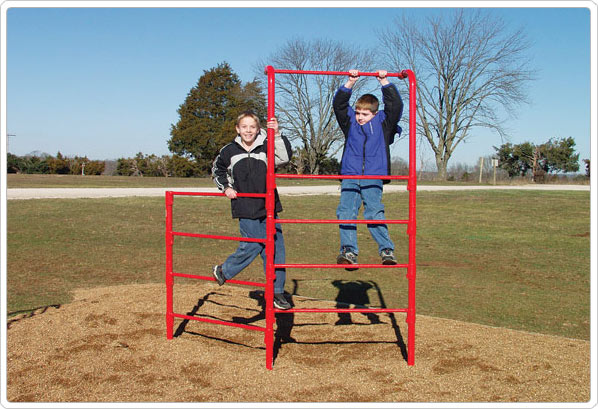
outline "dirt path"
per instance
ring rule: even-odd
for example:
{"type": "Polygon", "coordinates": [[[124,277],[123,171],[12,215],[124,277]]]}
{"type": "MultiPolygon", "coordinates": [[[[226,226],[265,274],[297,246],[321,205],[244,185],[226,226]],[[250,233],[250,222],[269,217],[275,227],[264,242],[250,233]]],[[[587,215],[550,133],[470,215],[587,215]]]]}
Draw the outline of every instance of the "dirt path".
{"type": "MultiPolygon", "coordinates": [[[[7,399],[12,402],[368,402],[587,402],[590,398],[590,342],[490,327],[418,315],[416,325],[416,347],[415,366],[409,368],[400,351],[408,335],[404,314],[378,314],[379,320],[360,314],[351,314],[352,325],[340,325],[338,314],[280,314],[278,346],[273,371],[265,369],[265,351],[261,332],[177,319],[175,323],[176,338],[167,341],[165,334],[165,288],[163,284],[122,286],[78,291],[74,302],[9,320],[7,366],[7,399]]],[[[244,287],[229,285],[218,287],[212,282],[175,285],[175,313],[192,314],[264,326],[259,294],[244,287]]],[[[334,308],[334,303],[294,297],[296,308],[334,308]]]]}

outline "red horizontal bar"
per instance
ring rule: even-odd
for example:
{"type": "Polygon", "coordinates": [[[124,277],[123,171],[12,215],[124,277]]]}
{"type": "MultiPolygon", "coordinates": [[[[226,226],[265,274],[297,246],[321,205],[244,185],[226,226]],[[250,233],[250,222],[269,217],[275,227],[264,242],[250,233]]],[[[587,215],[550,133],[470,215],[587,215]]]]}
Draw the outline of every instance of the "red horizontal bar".
{"type": "MultiPolygon", "coordinates": [[[[195,275],[180,273],[174,273],[171,275],[176,276],[188,278],[199,279],[210,281],[215,281],[215,279],[211,276],[205,276],[195,275]]],[[[228,283],[245,285],[259,287],[264,287],[267,285],[264,283],[247,281],[235,280],[231,279],[226,281],[228,283]]]]}
{"type": "Polygon", "coordinates": [[[236,323],[206,318],[179,314],[173,313],[173,316],[178,318],[187,319],[205,322],[210,323],[230,326],[253,330],[265,332],[265,328],[251,325],[236,323]]]}
{"type": "Polygon", "coordinates": [[[274,264],[274,268],[408,268],[408,264],[383,265],[381,264],[274,264]]]}
{"type": "Polygon", "coordinates": [[[323,224],[327,223],[334,224],[407,224],[410,222],[407,220],[338,220],[330,219],[332,220],[322,219],[276,219],[277,223],[316,223],[323,224]]]}
{"type": "MultiPolygon", "coordinates": [[[[193,192],[175,191],[171,191],[172,195],[191,196],[227,196],[223,193],[203,192],[193,192]]],[[[265,193],[237,193],[237,197],[246,197],[263,198],[267,197],[265,193]]]]}
{"type": "Polygon", "coordinates": [[[328,175],[292,174],[275,174],[275,178],[300,179],[364,179],[373,179],[396,180],[408,180],[410,176],[400,175],[328,175]]]}
{"type": "MultiPolygon", "coordinates": [[[[322,71],[300,70],[295,70],[273,69],[274,73],[283,74],[303,74],[326,75],[350,75],[348,71],[322,71]]],[[[386,77],[397,77],[401,79],[407,78],[407,74],[404,70],[400,73],[387,73],[386,77]]],[[[358,72],[358,76],[376,76],[379,74],[376,72],[358,72]]]]}
{"type": "Polygon", "coordinates": [[[230,240],[250,242],[266,243],[266,239],[250,238],[245,237],[223,236],[203,234],[190,233],[180,232],[171,232],[175,236],[193,237],[202,238],[208,238],[226,240],[230,240]]]}
{"type": "Polygon", "coordinates": [[[317,312],[328,313],[377,313],[400,312],[407,312],[407,309],[397,309],[375,308],[358,308],[352,309],[348,308],[344,309],[322,309],[304,308],[302,309],[291,309],[283,310],[275,309],[275,313],[287,313],[304,312],[313,313],[317,312]]]}

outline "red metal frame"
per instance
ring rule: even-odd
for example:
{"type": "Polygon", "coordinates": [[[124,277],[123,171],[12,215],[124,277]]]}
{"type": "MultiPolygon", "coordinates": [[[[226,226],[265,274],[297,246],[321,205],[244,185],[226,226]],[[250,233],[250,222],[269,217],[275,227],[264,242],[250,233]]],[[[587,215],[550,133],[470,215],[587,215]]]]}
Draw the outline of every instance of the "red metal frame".
{"type": "MultiPolygon", "coordinates": [[[[387,77],[395,77],[409,80],[409,174],[400,176],[375,176],[307,175],[276,174],[274,164],[274,130],[269,128],[267,132],[268,163],[266,194],[237,194],[241,197],[265,197],[267,214],[266,223],[267,239],[259,239],[178,232],[172,230],[173,201],[175,195],[200,196],[226,196],[222,193],[182,192],[167,191],[165,196],[166,212],[166,315],[167,339],[173,339],[174,317],[237,327],[264,332],[264,341],[266,345],[266,368],[272,369],[273,359],[274,329],[275,313],[297,313],[301,312],[316,313],[382,313],[403,312],[407,314],[406,322],[408,326],[407,355],[408,366],[414,365],[415,332],[416,227],[416,145],[415,141],[416,119],[416,79],[412,70],[404,70],[399,73],[388,73],[387,77]],[[396,224],[406,224],[409,238],[408,247],[408,263],[395,265],[359,264],[354,266],[361,268],[406,268],[408,283],[408,307],[401,309],[375,308],[351,309],[315,309],[311,308],[282,310],[275,309],[273,305],[273,285],[276,268],[346,268],[344,264],[274,264],[274,245],[275,223],[294,223],[371,224],[375,223],[396,224]],[[241,324],[173,313],[173,289],[175,276],[181,277],[214,281],[213,277],[177,273],[173,272],[173,245],[175,236],[258,242],[265,243],[266,251],[266,283],[232,280],[227,282],[238,284],[265,288],[265,327],[241,324]],[[281,219],[274,220],[276,178],[327,179],[373,179],[406,180],[409,197],[409,216],[407,220],[337,220],[281,219]]],[[[271,65],[264,70],[268,77],[268,118],[275,117],[275,74],[349,75],[349,72],[323,71],[276,70],[271,65]]],[[[376,76],[377,73],[360,72],[359,76],[376,76]]]]}

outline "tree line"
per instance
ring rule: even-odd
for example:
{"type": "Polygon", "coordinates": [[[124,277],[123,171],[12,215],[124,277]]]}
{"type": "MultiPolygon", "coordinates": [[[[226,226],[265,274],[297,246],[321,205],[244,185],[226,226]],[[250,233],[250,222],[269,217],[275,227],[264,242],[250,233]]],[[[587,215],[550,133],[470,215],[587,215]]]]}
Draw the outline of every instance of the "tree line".
{"type": "Polygon", "coordinates": [[[90,160],[86,157],[75,156],[73,157],[67,157],[58,152],[56,156],[43,153],[19,156],[9,153],[7,155],[7,173],[45,174],[98,175],[102,174],[105,169],[105,162],[98,160],[90,160]]]}
{"type": "MultiPolygon", "coordinates": [[[[116,160],[90,160],[85,157],[65,157],[59,151],[55,158],[47,153],[34,152],[28,155],[20,156],[9,153],[7,163],[8,173],[46,174],[98,175],[103,174],[113,176],[186,177],[206,177],[205,173],[201,172],[195,161],[176,155],[161,155],[138,153],[133,157],[126,158],[122,157],[116,160]],[[62,166],[56,166],[59,162],[62,166]]],[[[341,165],[336,158],[329,158],[321,163],[321,174],[338,174],[341,165]]],[[[391,167],[393,174],[408,174],[408,163],[404,159],[394,156],[391,160],[391,167]]],[[[286,173],[302,173],[304,168],[297,169],[297,161],[280,170],[286,173]]],[[[297,147],[294,156],[298,157],[301,155],[297,147]]]]}
{"type": "MultiPolygon", "coordinates": [[[[36,153],[20,156],[8,153],[7,158],[7,173],[40,174],[100,175],[102,174],[122,176],[177,177],[205,177],[210,175],[209,171],[198,164],[195,160],[178,155],[161,155],[138,153],[133,157],[122,157],[115,160],[90,160],[86,157],[75,156],[71,157],[63,156],[59,151],[55,157],[46,153],[36,153]],[[114,166],[110,166],[114,162],[114,166]]],[[[338,174],[341,165],[336,158],[326,158],[321,164],[321,174],[338,174]]],[[[287,173],[303,173],[304,167],[296,167],[300,161],[294,161],[280,171],[287,173]]],[[[300,151],[295,149],[295,157],[301,157],[300,151]]]]}
{"type": "MultiPolygon", "coordinates": [[[[158,155],[138,153],[133,157],[102,161],[90,160],[85,157],[67,157],[58,152],[56,157],[38,152],[19,157],[8,152],[7,163],[8,173],[45,174],[100,175],[163,177],[206,177],[194,161],[177,155],[158,155]]],[[[538,183],[554,180],[556,172],[570,172],[578,170],[577,162],[578,154],[573,154],[571,140],[565,139],[536,146],[528,142],[516,145],[508,143],[496,148],[497,155],[485,157],[483,173],[486,180],[492,175],[493,170],[491,164],[492,159],[500,157],[498,178],[503,181],[505,178],[530,177],[538,183]],[[537,168],[534,172],[534,154],[537,168]]],[[[469,182],[477,180],[480,172],[479,167],[458,163],[451,166],[447,171],[447,181],[464,181],[469,182]]],[[[391,157],[391,173],[395,175],[408,175],[409,163],[401,157],[391,157]]],[[[338,174],[340,164],[336,158],[329,158],[321,163],[320,170],[321,174],[338,174]]],[[[306,164],[304,159],[297,159],[281,171],[285,173],[304,174],[306,164]]],[[[436,179],[433,173],[425,169],[418,169],[418,180],[432,180],[436,179]]],[[[590,160],[585,158],[585,179],[590,177],[590,160]]],[[[294,154],[295,158],[301,158],[300,148],[295,148],[294,154]]],[[[584,178],[579,175],[575,179],[584,178]]]]}
{"type": "MultiPolygon", "coordinates": [[[[567,138],[551,138],[547,142],[538,145],[528,142],[517,144],[506,143],[498,147],[494,147],[499,164],[499,168],[505,170],[511,178],[518,176],[524,177],[527,175],[531,175],[532,180],[537,183],[545,182],[548,175],[561,172],[566,173],[578,172],[579,168],[579,154],[574,151],[575,143],[573,138],[569,137],[567,138]]],[[[583,159],[586,166],[586,177],[590,178],[590,159],[583,159]]]]}
{"type": "MultiPolygon", "coordinates": [[[[170,155],[157,156],[152,154],[147,155],[140,152],[134,158],[118,158],[115,174],[126,176],[150,176],[173,177],[205,177],[211,175],[211,165],[214,158],[211,161],[206,158],[203,164],[196,160],[176,154],[170,155]]],[[[323,164],[322,168],[323,174],[337,174],[340,169],[340,163],[334,158],[328,158],[323,164]]],[[[299,162],[295,161],[279,171],[286,173],[299,173],[296,164],[299,162]]]]}

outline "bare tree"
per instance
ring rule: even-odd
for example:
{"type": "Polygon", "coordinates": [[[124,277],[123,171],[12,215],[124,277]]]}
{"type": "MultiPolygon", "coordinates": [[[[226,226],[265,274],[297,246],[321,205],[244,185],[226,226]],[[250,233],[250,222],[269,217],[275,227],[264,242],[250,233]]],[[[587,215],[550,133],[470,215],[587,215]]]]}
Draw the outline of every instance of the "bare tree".
{"type": "Polygon", "coordinates": [[[447,163],[458,145],[472,135],[472,129],[479,127],[491,128],[503,138],[507,136],[505,122],[498,113],[501,109],[511,117],[515,117],[517,105],[526,102],[526,86],[533,78],[526,52],[529,44],[522,29],[509,31],[503,20],[480,11],[457,10],[451,16],[431,17],[422,22],[405,17],[397,18],[393,27],[379,33],[385,59],[400,70],[409,68],[416,74],[418,85],[418,136],[425,138],[434,152],[438,177],[444,181],[447,176],[447,163]]]}
{"type": "MultiPolygon", "coordinates": [[[[299,142],[299,147],[305,155],[303,159],[295,157],[296,160],[305,160],[306,170],[313,174],[319,174],[321,162],[328,156],[334,156],[342,147],[343,135],[336,123],[332,107],[333,96],[340,85],[346,81],[346,77],[333,75],[278,74],[276,78],[276,112],[282,127],[292,142],[299,142]]],[[[289,41],[256,67],[263,72],[265,66],[270,65],[277,69],[319,71],[347,71],[353,67],[362,71],[370,70],[371,56],[365,52],[351,48],[343,43],[325,40],[314,40],[307,42],[301,39],[289,41]]],[[[257,77],[265,83],[266,77],[262,75],[257,77]]]]}

